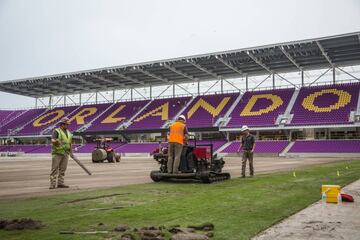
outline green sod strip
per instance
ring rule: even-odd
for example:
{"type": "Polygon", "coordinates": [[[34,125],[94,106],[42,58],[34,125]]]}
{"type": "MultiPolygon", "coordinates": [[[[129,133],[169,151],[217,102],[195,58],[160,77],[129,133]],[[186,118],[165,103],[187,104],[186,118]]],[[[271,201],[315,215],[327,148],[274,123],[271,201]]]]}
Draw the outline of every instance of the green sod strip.
{"type": "Polygon", "coordinates": [[[344,186],[358,179],[360,170],[360,160],[356,160],[308,167],[296,171],[296,178],[293,174],[293,171],[269,174],[259,175],[254,178],[237,178],[229,181],[213,184],[177,183],[156,183],[137,185],[46,197],[0,201],[0,218],[30,218],[41,221],[47,226],[39,230],[12,231],[0,230],[0,239],[118,239],[121,234],[111,231],[119,224],[126,224],[138,228],[151,225],[156,226],[163,225],[167,227],[178,224],[184,226],[209,222],[215,225],[215,239],[231,240],[236,239],[249,239],[261,231],[304,208],[314,202],[320,199],[320,185],[325,184],[337,184],[344,186]],[[103,231],[110,230],[109,234],[87,235],[60,235],[59,231],[103,231]],[[99,222],[105,225],[98,226],[99,222]],[[337,171],[341,173],[337,177],[337,171]]]}

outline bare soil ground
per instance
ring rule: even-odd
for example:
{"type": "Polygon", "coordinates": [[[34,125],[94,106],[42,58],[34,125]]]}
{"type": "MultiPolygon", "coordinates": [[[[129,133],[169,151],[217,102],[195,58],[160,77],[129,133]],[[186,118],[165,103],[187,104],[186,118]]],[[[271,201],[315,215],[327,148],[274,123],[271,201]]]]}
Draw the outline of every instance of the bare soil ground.
{"type": "MultiPolygon", "coordinates": [[[[4,157],[0,158],[0,199],[18,198],[74,192],[100,188],[152,182],[149,176],[150,171],[158,169],[158,165],[151,157],[123,157],[120,163],[92,163],[89,157],[82,156],[78,157],[93,174],[92,176],[88,176],[73,160],[69,160],[69,163],[65,178],[66,184],[70,185],[70,189],[61,189],[49,190],[49,175],[51,163],[51,157],[50,156],[40,156],[4,157]]],[[[312,164],[320,164],[344,160],[349,160],[349,158],[291,158],[269,157],[255,157],[254,163],[255,167],[255,174],[289,170],[312,164]]],[[[226,162],[224,170],[230,172],[233,177],[239,177],[241,172],[241,162],[240,158],[234,157],[225,158],[226,162]]]]}

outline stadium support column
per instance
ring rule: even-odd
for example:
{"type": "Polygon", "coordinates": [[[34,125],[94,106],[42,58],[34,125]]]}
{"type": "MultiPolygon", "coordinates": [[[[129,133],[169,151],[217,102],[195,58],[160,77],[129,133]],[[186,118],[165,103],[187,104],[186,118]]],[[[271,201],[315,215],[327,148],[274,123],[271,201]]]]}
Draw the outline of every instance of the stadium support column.
{"type": "Polygon", "coordinates": [[[336,82],[336,68],[334,67],[332,68],[333,78],[333,84],[337,83],[336,82]]]}
{"type": "Polygon", "coordinates": [[[115,100],[115,89],[113,89],[112,94],[112,101],[114,104],[115,100]]]}
{"type": "Polygon", "coordinates": [[[248,75],[246,75],[245,78],[246,87],[246,91],[248,91],[248,75]]]}
{"type": "Polygon", "coordinates": [[[272,77],[272,81],[273,89],[275,89],[275,75],[273,72],[272,77]]]}
{"type": "Polygon", "coordinates": [[[79,93],[79,105],[81,105],[82,101],[82,95],[83,94],[79,93]]]}
{"type": "Polygon", "coordinates": [[[63,105],[66,106],[66,97],[68,96],[64,95],[63,98],[63,102],[64,100],[63,105]]]}
{"type": "Polygon", "coordinates": [[[221,77],[220,81],[221,87],[221,93],[223,93],[223,79],[221,77]]]}
{"type": "Polygon", "coordinates": [[[303,88],[304,84],[304,72],[305,71],[301,70],[301,85],[303,88]]]}
{"type": "Polygon", "coordinates": [[[150,84],[149,88],[150,100],[152,100],[152,86],[150,84]]]}
{"type": "Polygon", "coordinates": [[[97,105],[98,101],[98,92],[95,92],[95,102],[97,105]]]}
{"type": "Polygon", "coordinates": [[[131,88],[130,91],[131,96],[130,97],[132,102],[133,100],[133,88],[131,88]]]}
{"type": "Polygon", "coordinates": [[[37,108],[38,104],[38,98],[35,98],[35,108],[37,108]]]}
{"type": "Polygon", "coordinates": [[[175,83],[173,83],[173,98],[175,98],[175,83]]]}
{"type": "Polygon", "coordinates": [[[53,107],[52,106],[52,95],[50,95],[49,98],[49,108],[53,107]]]}
{"type": "Polygon", "coordinates": [[[199,96],[200,94],[200,80],[198,80],[197,85],[197,92],[199,96]]]}

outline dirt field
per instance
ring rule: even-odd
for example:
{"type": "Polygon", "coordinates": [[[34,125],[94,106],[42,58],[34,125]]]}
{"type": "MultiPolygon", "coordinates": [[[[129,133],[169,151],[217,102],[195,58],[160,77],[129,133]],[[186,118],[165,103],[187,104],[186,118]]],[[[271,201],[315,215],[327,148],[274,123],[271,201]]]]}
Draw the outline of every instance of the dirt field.
{"type": "MultiPolygon", "coordinates": [[[[155,161],[148,157],[127,157],[122,159],[120,163],[111,163],[93,164],[88,157],[80,156],[80,160],[92,171],[93,175],[89,177],[74,161],[70,160],[65,178],[66,184],[70,185],[71,189],[63,189],[49,190],[49,174],[51,162],[50,156],[32,157],[34,156],[23,156],[25,157],[0,158],[0,199],[8,198],[29,197],[42,195],[57,194],[67,192],[72,192],[98,188],[151,182],[149,175],[150,171],[158,169],[158,165],[155,161]]],[[[307,165],[324,163],[345,160],[350,158],[289,158],[259,157],[255,159],[255,174],[293,169],[307,165]]],[[[231,172],[233,178],[240,176],[241,168],[241,163],[240,158],[231,157],[226,159],[225,171],[231,172]]]]}

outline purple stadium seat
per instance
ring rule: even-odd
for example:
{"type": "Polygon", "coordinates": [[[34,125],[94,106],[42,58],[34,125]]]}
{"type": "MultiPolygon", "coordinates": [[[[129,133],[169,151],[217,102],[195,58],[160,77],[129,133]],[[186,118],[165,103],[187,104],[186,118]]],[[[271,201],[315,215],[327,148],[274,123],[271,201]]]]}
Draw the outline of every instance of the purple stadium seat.
{"type": "MultiPolygon", "coordinates": [[[[90,142],[92,143],[87,143],[83,145],[74,145],[73,147],[74,153],[90,153],[97,147],[97,143],[95,142],[90,142]]],[[[114,149],[116,149],[125,144],[127,143],[121,142],[112,142],[107,144],[114,149]]]]}
{"type": "Polygon", "coordinates": [[[291,153],[360,153],[360,140],[297,140],[295,143],[288,152],[291,153]]]}
{"type": "Polygon", "coordinates": [[[117,148],[116,147],[116,152],[119,153],[152,153],[155,149],[159,147],[159,143],[129,143],[117,148]]]}
{"type": "MultiPolygon", "coordinates": [[[[215,151],[225,144],[227,142],[224,140],[197,140],[196,143],[197,145],[208,144],[213,144],[213,151],[215,151]]],[[[194,145],[194,141],[193,140],[189,140],[189,145],[194,145]]]]}
{"type": "Polygon", "coordinates": [[[0,135],[4,136],[8,135],[8,131],[11,129],[15,129],[22,126],[30,121],[34,119],[38,116],[42,114],[47,110],[43,108],[41,109],[31,109],[26,111],[22,114],[12,120],[5,125],[0,128],[0,135]]]}
{"type": "Polygon", "coordinates": [[[36,150],[45,146],[46,145],[8,145],[6,146],[2,146],[2,148],[0,148],[0,152],[18,152],[31,153],[36,150]]]}
{"type": "Polygon", "coordinates": [[[16,134],[23,136],[24,135],[36,135],[40,134],[41,131],[54,124],[61,120],[62,117],[66,116],[77,108],[79,107],[77,106],[70,106],[68,107],[60,107],[52,109],[47,112],[42,114],[36,119],[28,124],[20,131],[16,134]]]}
{"type": "Polygon", "coordinates": [[[239,103],[230,115],[231,119],[226,127],[231,128],[241,127],[242,125],[255,126],[274,126],[278,115],[284,113],[292,96],[294,89],[279,89],[275,90],[257,91],[250,92],[246,92],[242,97],[239,103]]]}
{"type": "MultiPolygon", "coordinates": [[[[281,153],[289,143],[289,141],[285,140],[280,140],[278,141],[256,141],[255,153],[281,153]]],[[[223,153],[236,153],[240,145],[240,141],[235,141],[231,143],[231,144],[221,151],[223,153]]]]}
{"type": "MultiPolygon", "coordinates": [[[[117,153],[152,153],[155,149],[159,147],[159,143],[153,142],[147,142],[143,143],[131,143],[125,144],[115,149],[117,153]]],[[[225,142],[225,140],[212,140],[214,141],[208,140],[201,140],[196,142],[199,145],[204,144],[208,144],[212,143],[213,145],[213,150],[215,151],[222,146],[225,142]]],[[[165,147],[169,145],[165,142],[160,144],[162,145],[160,146],[165,147]]],[[[190,140],[188,145],[193,145],[195,141],[190,140]]]]}
{"type": "Polygon", "coordinates": [[[69,130],[71,131],[75,131],[84,125],[92,120],[98,115],[100,114],[108,108],[112,104],[108,103],[103,104],[84,105],[75,112],[68,116],[70,120],[69,130]],[[76,119],[75,116],[80,116],[76,119]]]}
{"type": "Polygon", "coordinates": [[[194,100],[186,109],[184,113],[187,119],[187,126],[195,128],[200,127],[212,127],[220,117],[223,117],[229,109],[233,103],[239,95],[239,93],[232,93],[228,94],[217,94],[213,95],[197,96],[194,100]]]}
{"type": "Polygon", "coordinates": [[[352,83],[348,84],[341,84],[330,86],[325,86],[305,87],[301,89],[293,107],[292,112],[294,115],[290,125],[307,125],[330,124],[344,124],[349,122],[350,111],[356,109],[360,84],[358,83],[352,83]]]}
{"type": "Polygon", "coordinates": [[[0,127],[4,126],[7,123],[21,114],[27,110],[0,110],[0,127]]]}
{"type": "Polygon", "coordinates": [[[177,97],[179,98],[156,99],[134,119],[132,123],[127,129],[157,129],[161,128],[164,123],[168,120],[173,119],[178,112],[183,108],[190,99],[190,97],[177,97]]]}

